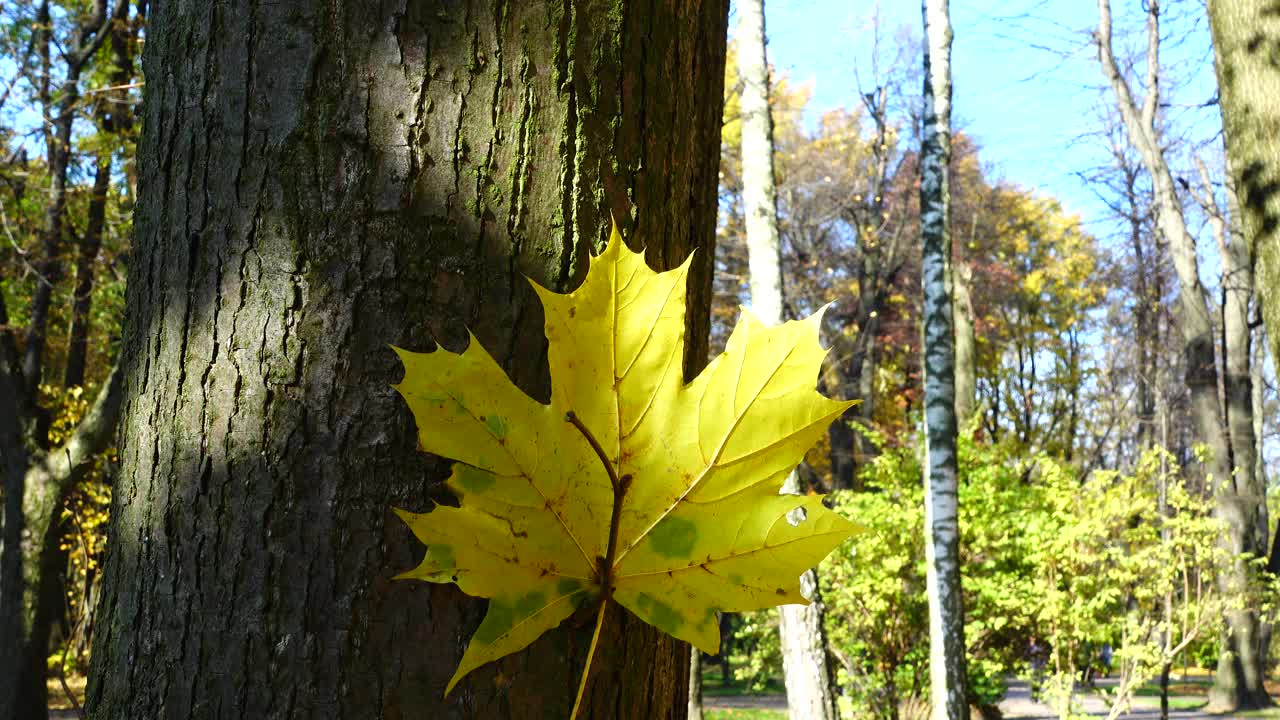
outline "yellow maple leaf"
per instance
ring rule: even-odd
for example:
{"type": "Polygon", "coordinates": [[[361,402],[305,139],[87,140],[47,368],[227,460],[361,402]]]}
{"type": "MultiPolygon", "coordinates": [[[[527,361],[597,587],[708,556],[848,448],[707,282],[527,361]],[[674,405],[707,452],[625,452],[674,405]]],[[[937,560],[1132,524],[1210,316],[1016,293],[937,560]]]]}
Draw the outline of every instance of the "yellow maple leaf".
{"type": "Polygon", "coordinates": [[[437,506],[425,514],[396,510],[428,549],[420,566],[399,577],[457,584],[466,594],[489,599],[489,607],[445,693],[474,668],[524,648],[587,603],[599,603],[597,630],[611,599],[654,626],[711,654],[720,650],[716,611],[745,611],[804,601],[798,577],[851,534],[855,526],[824,507],[819,496],[779,495],[782,482],[836,417],[853,403],[830,400],[815,391],[815,380],[825,353],[818,341],[820,315],[770,328],[745,311],[725,349],[692,383],[683,383],[685,283],[689,262],[670,272],[656,273],[622,243],[615,229],[606,252],[594,259],[582,287],[564,296],[534,285],[544,306],[552,389],[550,405],[538,403],[516,388],[474,337],[461,355],[441,349],[423,354],[397,349],[406,370],[398,389],[415,415],[422,449],[455,461],[448,483],[460,506],[437,506]],[[805,519],[793,526],[786,515],[802,508],[805,519]]]}

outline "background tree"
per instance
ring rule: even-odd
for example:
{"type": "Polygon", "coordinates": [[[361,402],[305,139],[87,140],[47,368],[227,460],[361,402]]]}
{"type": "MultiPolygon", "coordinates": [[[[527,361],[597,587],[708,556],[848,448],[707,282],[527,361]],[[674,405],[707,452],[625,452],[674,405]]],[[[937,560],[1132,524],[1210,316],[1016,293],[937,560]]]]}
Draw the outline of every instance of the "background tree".
{"type": "MultiPolygon", "coordinates": [[[[785,321],[782,258],[777,222],[777,200],[774,173],[773,125],[769,105],[769,75],[765,45],[765,20],[763,0],[746,0],[739,7],[738,57],[741,81],[741,153],[743,214],[745,222],[752,312],[766,324],[777,325],[785,321]]],[[[779,609],[781,647],[788,703],[792,719],[836,720],[837,714],[832,690],[822,613],[816,574],[811,568],[801,576],[802,590],[811,601],[808,605],[783,605],[779,609]]],[[[782,493],[798,494],[802,492],[798,472],[792,472],[783,484],[782,493]]]]}
{"type": "MultiPolygon", "coordinates": [[[[390,577],[413,564],[410,535],[389,508],[424,509],[441,499],[446,464],[416,453],[412,421],[387,384],[398,377],[397,360],[385,346],[462,348],[470,330],[533,398],[549,395],[540,306],[523,275],[558,291],[575,285],[614,217],[657,269],[673,266],[699,247],[691,273],[686,375],[705,359],[724,54],[727,2],[651,8],[600,1],[570,8],[540,3],[473,7],[465,17],[423,4],[398,13],[314,2],[267,5],[220,0],[155,8],[143,61],[154,79],[146,87],[136,244],[124,336],[127,387],[103,601],[87,701],[95,718],[330,715],[547,718],[568,714],[592,627],[571,622],[514,656],[476,671],[447,699],[440,694],[484,608],[452,587],[390,582],[390,577]]],[[[678,718],[686,713],[687,648],[617,611],[607,618],[586,705],[591,717],[678,718]]]]}
{"type": "Polygon", "coordinates": [[[9,471],[3,489],[7,502],[0,577],[1,644],[10,649],[0,661],[0,717],[44,718],[48,710],[46,678],[51,650],[84,624],[93,576],[92,542],[67,542],[68,528],[82,520],[86,498],[104,495],[104,453],[113,438],[121,393],[119,375],[110,368],[117,322],[112,313],[122,282],[113,274],[98,282],[127,247],[128,222],[121,219],[132,197],[127,177],[112,177],[113,164],[132,155],[134,53],[146,7],[129,2],[57,3],[45,2],[7,6],[0,14],[5,29],[0,46],[13,62],[0,107],[12,101],[13,111],[0,115],[0,137],[6,141],[4,162],[0,166],[0,222],[7,245],[0,253],[0,375],[5,375],[7,426],[0,434],[0,452],[9,471]],[[28,147],[43,149],[43,160],[28,161],[28,147]],[[67,575],[73,566],[86,573],[69,584],[67,575]],[[92,182],[85,182],[85,166],[96,168],[92,182]],[[74,264],[74,278],[64,271],[74,264]]]}
{"type": "Polygon", "coordinates": [[[959,558],[957,433],[955,413],[954,352],[950,274],[951,236],[949,183],[951,86],[950,53],[952,35],[947,0],[924,0],[925,53],[924,116],[920,183],[925,389],[925,547],[930,636],[931,699],[934,720],[968,720],[965,668],[965,653],[959,558]]]}
{"type": "MultiPolygon", "coordinates": [[[[1205,468],[1213,480],[1218,512],[1231,530],[1228,542],[1234,555],[1251,554],[1258,557],[1265,552],[1266,526],[1265,496],[1254,475],[1251,404],[1239,400],[1248,396],[1249,373],[1239,373],[1240,365],[1248,366],[1247,334],[1242,348],[1238,331],[1229,333],[1224,351],[1232,354],[1220,370],[1215,350],[1214,324],[1199,273],[1195,239],[1188,227],[1161,142],[1157,121],[1160,94],[1159,31],[1160,5],[1154,2],[1147,5],[1145,95],[1140,106],[1115,59],[1112,47],[1112,20],[1109,0],[1099,0],[1099,26],[1095,37],[1099,59],[1132,144],[1142,158],[1153,187],[1158,228],[1168,242],[1180,288],[1177,317],[1182,338],[1186,380],[1198,437],[1209,448],[1205,468]],[[1218,396],[1220,372],[1231,415],[1224,419],[1218,396]],[[1241,448],[1240,463],[1235,462],[1233,432],[1250,446],[1241,448]]],[[[1256,611],[1234,612],[1224,650],[1220,655],[1213,702],[1220,709],[1253,708],[1272,704],[1263,686],[1265,657],[1258,644],[1262,634],[1256,611]]],[[[1249,582],[1244,560],[1239,561],[1234,572],[1222,581],[1240,584],[1249,582]]],[[[1237,297],[1232,306],[1235,313],[1241,312],[1237,297]]],[[[1243,321],[1233,315],[1233,328],[1243,321]]]]}

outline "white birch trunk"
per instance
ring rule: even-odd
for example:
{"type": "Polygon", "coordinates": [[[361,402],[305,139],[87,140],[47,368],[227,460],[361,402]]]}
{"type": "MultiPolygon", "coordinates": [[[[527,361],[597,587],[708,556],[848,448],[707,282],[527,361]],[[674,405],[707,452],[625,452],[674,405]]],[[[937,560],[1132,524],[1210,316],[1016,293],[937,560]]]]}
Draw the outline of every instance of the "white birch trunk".
{"type": "MultiPolygon", "coordinates": [[[[739,72],[743,87],[741,97],[742,135],[741,156],[744,212],[747,238],[749,277],[752,310],[763,323],[776,324],[783,322],[783,292],[773,157],[773,131],[769,105],[769,84],[765,45],[763,0],[746,0],[738,6],[741,17],[738,35],[739,72]]],[[[836,716],[822,622],[822,607],[816,595],[817,576],[811,569],[801,577],[802,592],[813,601],[808,605],[787,605],[780,608],[780,630],[786,690],[791,720],[835,720],[836,716]]],[[[798,476],[792,472],[781,492],[794,494],[800,492],[798,476]]]]}
{"type": "Polygon", "coordinates": [[[702,652],[697,648],[693,646],[690,650],[689,677],[689,694],[687,716],[687,720],[704,720],[702,689],[702,652]]]}
{"type": "Polygon", "coordinates": [[[950,252],[949,184],[951,79],[950,66],[951,28],[947,0],[923,0],[925,38],[924,122],[921,158],[921,206],[926,436],[925,497],[926,558],[930,632],[930,665],[932,716],[935,720],[967,720],[968,713],[959,554],[955,395],[955,362],[949,256],[950,252]]]}
{"type": "Polygon", "coordinates": [[[777,210],[773,155],[773,128],[769,105],[769,84],[765,45],[763,0],[746,0],[739,5],[738,56],[741,83],[741,149],[742,191],[748,252],[749,279],[752,311],[765,323],[781,323],[783,318],[783,296],[780,243],[777,225],[777,210]]]}

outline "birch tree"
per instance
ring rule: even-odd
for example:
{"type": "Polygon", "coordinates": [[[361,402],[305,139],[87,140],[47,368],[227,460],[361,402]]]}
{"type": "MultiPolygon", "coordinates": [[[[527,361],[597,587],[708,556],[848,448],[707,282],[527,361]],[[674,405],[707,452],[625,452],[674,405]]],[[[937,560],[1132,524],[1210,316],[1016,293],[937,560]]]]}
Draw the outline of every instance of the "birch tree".
{"type": "MultiPolygon", "coordinates": [[[[742,199],[747,241],[749,280],[752,310],[764,323],[777,324],[783,321],[784,298],[773,157],[773,130],[769,104],[769,83],[765,41],[764,0],[747,0],[739,6],[738,58],[741,83],[741,133],[742,199]]],[[[790,715],[793,720],[833,720],[837,717],[828,664],[820,598],[815,597],[817,586],[816,573],[810,569],[801,578],[802,592],[812,600],[809,605],[785,605],[779,609],[784,675],[790,715]]],[[[796,494],[801,493],[798,473],[792,472],[781,492],[796,494]]]]}
{"type": "Polygon", "coordinates": [[[925,0],[922,5],[925,36],[923,126],[920,197],[921,215],[926,437],[925,491],[926,581],[929,604],[931,697],[934,720],[968,720],[962,601],[960,584],[955,396],[955,362],[950,273],[950,190],[949,186],[951,86],[950,53],[952,38],[948,0],[925,0]]]}
{"type": "MultiPolygon", "coordinates": [[[[1229,546],[1234,555],[1265,553],[1266,511],[1262,489],[1257,484],[1251,448],[1242,448],[1236,463],[1235,444],[1253,443],[1249,384],[1247,324],[1241,316],[1239,294],[1233,291],[1224,300],[1224,307],[1231,308],[1231,318],[1224,318],[1226,361],[1221,371],[1216,357],[1214,323],[1205,288],[1200,278],[1195,237],[1190,233],[1162,142],[1156,116],[1160,105],[1159,2],[1148,2],[1146,20],[1145,95],[1139,103],[1115,58],[1112,40],[1112,18],[1109,0],[1099,0],[1099,23],[1095,38],[1100,65],[1112,92],[1130,142],[1139,153],[1152,182],[1157,228],[1167,240],[1180,289],[1177,316],[1193,417],[1200,439],[1209,449],[1205,469],[1213,480],[1217,511],[1230,529],[1229,546]],[[1227,402],[1225,418],[1219,397],[1220,371],[1227,402]],[[1241,341],[1240,323],[1244,322],[1244,337],[1241,341]]],[[[1256,613],[1246,610],[1232,613],[1210,701],[1215,708],[1226,710],[1266,706],[1272,704],[1262,684],[1265,656],[1258,644],[1262,635],[1256,613]]],[[[1248,572],[1240,560],[1231,574],[1221,581],[1238,585],[1248,582],[1248,572]]],[[[1238,259],[1224,248],[1224,268],[1236,267],[1238,259]]]]}

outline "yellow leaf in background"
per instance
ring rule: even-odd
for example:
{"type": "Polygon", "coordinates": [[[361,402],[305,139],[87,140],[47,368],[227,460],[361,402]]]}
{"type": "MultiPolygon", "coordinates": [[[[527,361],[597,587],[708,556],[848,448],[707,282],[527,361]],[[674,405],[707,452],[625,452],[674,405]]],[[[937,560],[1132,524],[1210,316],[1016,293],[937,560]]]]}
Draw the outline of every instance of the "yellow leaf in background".
{"type": "Polygon", "coordinates": [[[1044,287],[1045,277],[1044,271],[1040,269],[1036,269],[1027,274],[1023,279],[1022,284],[1027,293],[1038,294],[1042,292],[1044,287]]]}
{"type": "Polygon", "coordinates": [[[565,295],[535,286],[544,306],[552,391],[549,406],[524,396],[474,338],[460,355],[442,349],[422,354],[397,349],[407,371],[398,389],[415,415],[422,449],[456,461],[448,483],[460,506],[437,506],[423,514],[396,510],[428,549],[421,565],[401,577],[456,584],[467,594],[490,599],[489,608],[445,693],[474,668],[523,648],[585,604],[616,601],[647,622],[712,654],[720,649],[716,612],[753,610],[802,601],[798,577],[852,533],[855,526],[824,507],[819,496],[778,495],[785,477],[851,402],[832,401],[814,390],[824,352],[818,341],[820,314],[771,328],[745,312],[722,354],[687,386],[683,381],[686,264],[657,274],[623,244],[615,229],[605,253],[593,259],[584,285],[565,295]],[[806,519],[792,526],[786,515],[799,507],[806,519]]]}

